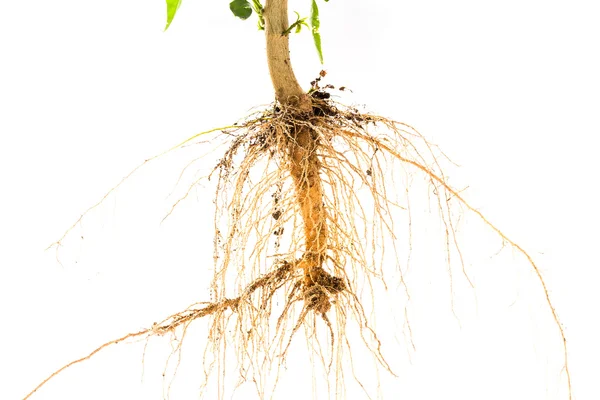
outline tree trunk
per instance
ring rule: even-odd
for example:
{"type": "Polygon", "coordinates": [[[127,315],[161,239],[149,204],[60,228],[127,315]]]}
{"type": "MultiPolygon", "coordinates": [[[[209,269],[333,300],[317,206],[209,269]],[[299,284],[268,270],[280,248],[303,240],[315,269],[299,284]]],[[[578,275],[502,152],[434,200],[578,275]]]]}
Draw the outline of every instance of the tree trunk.
{"type": "MultiPolygon", "coordinates": [[[[318,145],[316,133],[305,125],[298,125],[288,133],[287,155],[288,167],[294,183],[297,204],[299,205],[304,225],[305,251],[297,266],[304,270],[305,284],[310,287],[323,275],[322,265],[327,247],[327,217],[323,202],[323,189],[320,174],[320,162],[318,158],[318,145]]],[[[312,104],[311,97],[303,91],[294,74],[289,56],[289,36],[283,33],[289,28],[287,5],[287,0],[266,0],[264,11],[268,65],[277,101],[283,105],[293,107],[305,118],[312,116],[312,104]]]]}

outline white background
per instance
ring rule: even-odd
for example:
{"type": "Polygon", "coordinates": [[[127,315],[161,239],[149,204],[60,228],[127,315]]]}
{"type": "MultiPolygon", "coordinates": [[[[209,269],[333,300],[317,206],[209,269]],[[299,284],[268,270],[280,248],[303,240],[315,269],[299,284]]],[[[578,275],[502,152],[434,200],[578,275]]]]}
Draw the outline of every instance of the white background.
{"type": "MultiPolygon", "coordinates": [[[[163,1],[49,1],[1,2],[0,49],[0,399],[21,398],[54,369],[89,352],[100,343],[141,328],[206,296],[212,256],[210,191],[202,192],[181,206],[169,221],[159,224],[174,199],[166,199],[185,162],[171,158],[144,169],[79,226],[59,253],[63,265],[57,264],[54,251],[43,250],[137,164],[200,131],[232,123],[252,107],[272,101],[262,34],[255,31],[255,22],[234,20],[225,1],[185,0],[170,30],[164,34],[165,6],[163,1]]],[[[598,262],[599,227],[597,138],[600,133],[600,29],[597,6],[593,1],[383,1],[333,0],[321,4],[323,48],[330,82],[353,89],[352,101],[368,105],[368,109],[409,123],[442,148],[461,167],[453,170],[450,182],[470,186],[465,196],[511,237],[532,253],[544,274],[567,335],[574,394],[577,399],[599,399],[598,262]]],[[[384,398],[420,398],[564,399],[564,375],[560,375],[560,341],[526,263],[514,255],[495,263],[469,266],[479,283],[479,316],[466,318],[462,330],[436,328],[436,318],[449,318],[447,309],[435,317],[415,311],[417,349],[400,379],[382,388],[384,398]],[[496,285],[516,294],[505,299],[487,295],[496,285]],[[515,299],[519,317],[511,314],[515,299]]],[[[61,375],[33,398],[41,399],[162,398],[160,367],[168,354],[158,343],[155,352],[148,353],[159,368],[147,373],[140,385],[142,344],[120,345],[61,375]]],[[[307,32],[292,39],[292,56],[299,81],[306,86],[321,69],[307,32]]],[[[201,375],[186,378],[172,398],[196,398],[201,375]]],[[[294,398],[302,392],[283,387],[274,398],[294,398]]],[[[297,0],[289,8],[307,15],[309,2],[297,0]]],[[[391,355],[403,359],[408,351],[391,355]]]]}

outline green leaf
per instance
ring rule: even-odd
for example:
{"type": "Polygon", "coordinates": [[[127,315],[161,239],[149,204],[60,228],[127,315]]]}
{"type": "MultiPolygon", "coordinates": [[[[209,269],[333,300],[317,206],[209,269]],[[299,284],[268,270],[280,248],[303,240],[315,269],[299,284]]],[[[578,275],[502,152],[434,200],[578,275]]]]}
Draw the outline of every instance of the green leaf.
{"type": "Polygon", "coordinates": [[[252,12],[252,8],[250,4],[247,0],[233,0],[230,4],[230,9],[235,16],[245,20],[251,16],[252,12]]]}
{"type": "Polygon", "coordinates": [[[310,20],[312,34],[315,45],[321,64],[323,64],[323,56],[321,42],[321,37],[319,31],[320,25],[319,12],[316,0],[312,0],[310,20]]]}
{"type": "Polygon", "coordinates": [[[301,18],[299,13],[297,12],[294,13],[297,15],[297,21],[293,22],[295,23],[292,25],[296,27],[294,29],[296,34],[300,33],[301,31],[302,26],[306,18],[301,18]]]}
{"type": "Polygon", "coordinates": [[[166,0],[167,8],[167,22],[165,27],[165,31],[168,29],[177,11],[181,4],[182,0],[166,0]]]}
{"type": "Polygon", "coordinates": [[[299,13],[294,11],[297,17],[297,20],[288,27],[283,33],[283,35],[289,35],[293,30],[296,34],[297,33],[301,32],[301,29],[303,25],[307,27],[309,26],[306,22],[307,17],[303,18],[301,18],[299,13]]]}

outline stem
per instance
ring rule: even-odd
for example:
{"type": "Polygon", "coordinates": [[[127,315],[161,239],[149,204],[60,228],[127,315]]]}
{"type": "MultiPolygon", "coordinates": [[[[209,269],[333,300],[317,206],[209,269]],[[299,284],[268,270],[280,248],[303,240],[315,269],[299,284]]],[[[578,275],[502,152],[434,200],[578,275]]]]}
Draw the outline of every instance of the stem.
{"type": "Polygon", "coordinates": [[[304,111],[311,111],[310,104],[310,98],[303,90],[299,84],[294,74],[291,63],[289,52],[289,36],[285,33],[289,26],[288,15],[287,0],[266,0],[263,15],[265,22],[266,48],[269,70],[277,101],[284,105],[294,106],[304,111]]]}

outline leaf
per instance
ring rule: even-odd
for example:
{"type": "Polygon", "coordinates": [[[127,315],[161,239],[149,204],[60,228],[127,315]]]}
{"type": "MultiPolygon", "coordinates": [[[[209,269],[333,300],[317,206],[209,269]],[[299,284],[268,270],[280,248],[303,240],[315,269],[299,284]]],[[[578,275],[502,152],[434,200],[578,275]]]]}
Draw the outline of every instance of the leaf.
{"type": "Polygon", "coordinates": [[[165,31],[168,29],[177,11],[181,4],[182,0],[166,0],[167,8],[167,22],[165,27],[165,31]]]}
{"type": "Polygon", "coordinates": [[[319,12],[316,0],[312,0],[310,20],[312,34],[315,45],[321,64],[324,64],[321,42],[321,37],[319,31],[320,25],[319,12]]]}
{"type": "Polygon", "coordinates": [[[297,20],[288,27],[283,33],[284,36],[290,34],[293,30],[296,34],[301,32],[302,25],[308,27],[308,24],[306,22],[307,17],[303,18],[301,18],[299,13],[295,11],[293,12],[297,15],[297,20]]]}
{"type": "Polygon", "coordinates": [[[230,4],[230,9],[236,17],[240,18],[244,20],[250,17],[252,13],[252,8],[250,4],[247,0],[233,0],[230,4]]]}
{"type": "Polygon", "coordinates": [[[297,19],[292,25],[293,26],[289,28],[295,27],[294,29],[296,34],[300,33],[301,31],[302,26],[305,20],[305,18],[301,18],[299,13],[297,12],[295,12],[297,19]]]}

